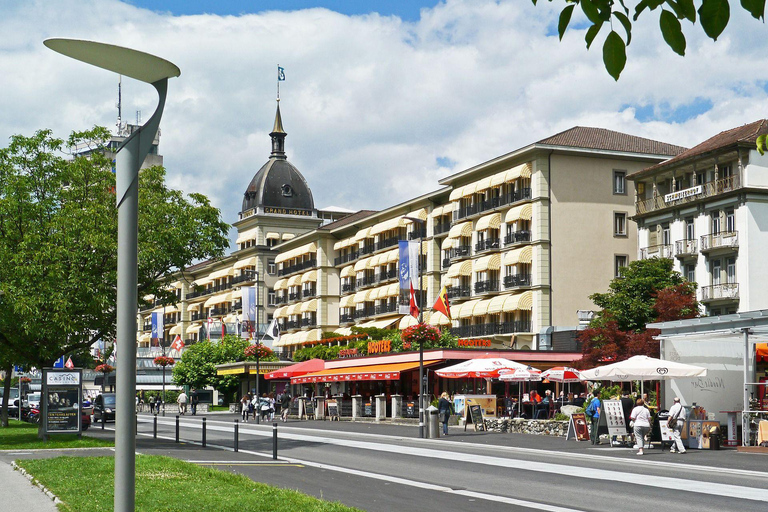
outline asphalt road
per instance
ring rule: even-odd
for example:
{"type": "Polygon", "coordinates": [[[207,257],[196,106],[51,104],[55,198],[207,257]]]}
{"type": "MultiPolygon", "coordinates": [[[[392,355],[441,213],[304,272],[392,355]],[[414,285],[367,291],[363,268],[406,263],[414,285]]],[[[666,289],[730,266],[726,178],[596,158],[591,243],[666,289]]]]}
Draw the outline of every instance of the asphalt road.
{"type": "MultiPolygon", "coordinates": [[[[175,443],[175,417],[158,417],[158,437],[154,439],[152,419],[147,415],[139,415],[137,452],[167,455],[219,469],[243,474],[256,481],[293,489],[369,511],[418,510],[466,511],[468,507],[486,511],[533,510],[566,511],[642,511],[668,509],[668,503],[678,503],[676,510],[717,511],[727,510],[768,511],[768,474],[765,455],[741,454],[734,450],[692,451],[680,456],[655,448],[639,458],[631,448],[592,445],[541,436],[476,432],[453,428],[447,439],[417,439],[418,427],[366,423],[307,421],[278,422],[278,460],[273,460],[273,425],[239,424],[239,452],[234,452],[234,415],[210,414],[206,422],[206,448],[202,448],[202,417],[180,417],[180,443],[175,443]]],[[[103,432],[95,425],[90,435],[114,436],[112,423],[103,432]]]]}

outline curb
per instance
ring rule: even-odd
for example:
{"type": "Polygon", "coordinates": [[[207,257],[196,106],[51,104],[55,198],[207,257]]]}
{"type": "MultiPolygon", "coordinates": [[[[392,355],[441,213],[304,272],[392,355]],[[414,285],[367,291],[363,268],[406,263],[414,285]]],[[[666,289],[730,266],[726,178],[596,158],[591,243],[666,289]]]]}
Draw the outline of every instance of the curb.
{"type": "Polygon", "coordinates": [[[63,503],[58,497],[49,490],[40,482],[30,474],[23,468],[17,465],[15,461],[10,464],[13,469],[17,471],[31,482],[31,484],[38,488],[57,505],[63,503]]]}

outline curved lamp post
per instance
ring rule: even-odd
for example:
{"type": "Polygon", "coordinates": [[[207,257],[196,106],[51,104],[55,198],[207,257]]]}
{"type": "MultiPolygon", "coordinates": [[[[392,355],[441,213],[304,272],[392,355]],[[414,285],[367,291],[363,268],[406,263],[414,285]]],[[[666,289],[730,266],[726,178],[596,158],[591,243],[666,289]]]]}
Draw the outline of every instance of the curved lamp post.
{"type": "Polygon", "coordinates": [[[68,57],[153,85],[159,94],[158,107],[148,121],[124,141],[116,154],[116,195],[118,214],[117,328],[117,340],[122,348],[117,363],[117,381],[114,511],[119,512],[133,512],[135,508],[135,435],[136,353],[135,349],[137,329],[136,316],[138,300],[138,176],[140,167],[148,153],[160,123],[166,99],[168,78],[181,76],[179,68],[167,60],[136,50],[102,43],[80,40],[55,38],[44,40],[45,46],[68,57]]]}

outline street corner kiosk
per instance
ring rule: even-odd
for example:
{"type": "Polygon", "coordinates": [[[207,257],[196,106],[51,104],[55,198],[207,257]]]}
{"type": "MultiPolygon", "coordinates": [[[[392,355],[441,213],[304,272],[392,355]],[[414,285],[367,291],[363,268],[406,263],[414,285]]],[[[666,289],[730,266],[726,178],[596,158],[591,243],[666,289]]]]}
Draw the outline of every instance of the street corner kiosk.
{"type": "Polygon", "coordinates": [[[44,368],[42,382],[41,411],[43,426],[43,435],[44,439],[53,434],[82,434],[82,369],[64,369],[44,368]]]}

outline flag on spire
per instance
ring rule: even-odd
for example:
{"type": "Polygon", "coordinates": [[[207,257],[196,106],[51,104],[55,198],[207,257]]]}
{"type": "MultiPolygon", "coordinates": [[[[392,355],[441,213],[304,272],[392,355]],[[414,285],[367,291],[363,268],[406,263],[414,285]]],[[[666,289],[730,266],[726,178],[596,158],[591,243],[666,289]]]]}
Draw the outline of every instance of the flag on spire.
{"type": "Polygon", "coordinates": [[[71,357],[69,357],[66,362],[64,366],[68,369],[73,369],[74,367],[73,361],[72,361],[71,357]]]}
{"type": "Polygon", "coordinates": [[[433,307],[433,311],[438,311],[442,313],[451,320],[450,307],[449,301],[447,295],[447,290],[444,285],[439,295],[436,302],[433,307]]]}
{"type": "Polygon", "coordinates": [[[278,67],[278,81],[285,81],[285,77],[284,68],[279,66],[278,67]]]}

